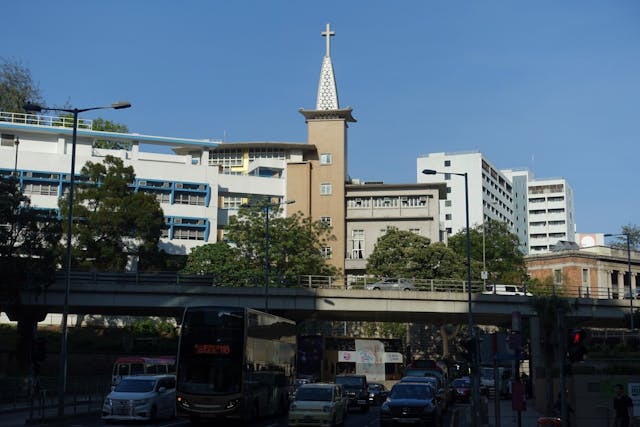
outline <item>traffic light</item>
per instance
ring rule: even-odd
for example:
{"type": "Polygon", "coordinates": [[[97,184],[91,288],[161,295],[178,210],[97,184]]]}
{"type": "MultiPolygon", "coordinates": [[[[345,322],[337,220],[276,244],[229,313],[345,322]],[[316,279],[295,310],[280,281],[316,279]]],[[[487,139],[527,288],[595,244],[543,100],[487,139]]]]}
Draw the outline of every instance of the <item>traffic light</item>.
{"type": "Polygon", "coordinates": [[[586,330],[581,328],[576,328],[571,331],[569,336],[569,340],[567,348],[567,358],[570,363],[574,363],[582,361],[587,352],[586,346],[587,334],[586,330]]]}
{"type": "Polygon", "coordinates": [[[476,350],[476,340],[472,337],[467,337],[462,340],[461,343],[463,350],[461,354],[462,358],[468,362],[472,363],[474,361],[476,350]]]}

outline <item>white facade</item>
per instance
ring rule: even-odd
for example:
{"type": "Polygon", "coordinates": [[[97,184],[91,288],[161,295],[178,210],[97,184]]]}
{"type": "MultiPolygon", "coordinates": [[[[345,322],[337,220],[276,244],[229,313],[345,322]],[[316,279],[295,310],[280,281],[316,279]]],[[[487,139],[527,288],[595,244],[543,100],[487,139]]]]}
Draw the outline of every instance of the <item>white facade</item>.
{"type": "MultiPolygon", "coordinates": [[[[171,254],[188,254],[192,248],[203,244],[216,242],[221,228],[243,203],[256,196],[268,196],[279,200],[286,197],[286,164],[290,161],[300,161],[304,150],[314,147],[307,144],[261,143],[225,144],[220,141],[200,140],[95,131],[91,129],[91,120],[83,120],[77,134],[75,171],[77,176],[87,161],[101,163],[107,154],[121,158],[126,166],[132,166],[136,175],[135,190],[155,194],[165,215],[165,227],[160,248],[171,254]],[[133,144],[130,150],[113,150],[93,148],[96,140],[110,140],[133,144]],[[140,144],[172,147],[174,154],[140,151],[140,144]],[[215,154],[228,151],[238,153],[233,166],[225,165],[223,159],[229,156],[215,154]]],[[[58,210],[58,201],[68,186],[72,149],[72,128],[56,125],[46,116],[0,112],[0,176],[17,175],[24,192],[31,200],[33,207],[58,210]]]]}
{"type": "Polygon", "coordinates": [[[512,182],[516,193],[514,209],[516,216],[516,223],[519,230],[524,231],[526,250],[522,251],[527,254],[545,253],[549,251],[560,242],[576,242],[574,206],[573,199],[573,191],[564,178],[535,179],[533,173],[528,170],[504,170],[502,171],[512,182]]]}
{"type": "Polygon", "coordinates": [[[478,152],[466,152],[462,153],[432,153],[417,158],[417,183],[432,183],[445,182],[447,186],[447,199],[440,201],[440,219],[449,235],[466,229],[465,186],[465,177],[458,175],[467,173],[469,209],[469,224],[471,228],[482,225],[485,220],[492,219],[507,223],[512,229],[514,225],[513,214],[513,194],[511,182],[478,152]],[[435,170],[439,174],[431,175],[426,175],[421,172],[426,169],[435,170]]]}
{"type": "Polygon", "coordinates": [[[575,224],[573,198],[573,191],[564,178],[551,178],[531,181],[528,185],[528,224],[529,254],[543,253],[549,251],[551,247],[560,241],[575,242],[575,224]]]}

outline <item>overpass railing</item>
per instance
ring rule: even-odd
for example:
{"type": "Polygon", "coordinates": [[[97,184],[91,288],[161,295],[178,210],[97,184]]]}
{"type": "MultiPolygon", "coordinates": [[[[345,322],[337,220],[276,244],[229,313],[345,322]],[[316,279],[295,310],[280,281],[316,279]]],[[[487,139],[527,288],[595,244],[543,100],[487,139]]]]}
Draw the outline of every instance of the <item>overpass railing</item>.
{"type": "MultiPolygon", "coordinates": [[[[230,284],[221,283],[215,275],[208,274],[198,275],[184,274],[173,272],[127,272],[123,273],[109,272],[71,272],[71,282],[94,283],[98,284],[204,286],[264,287],[264,276],[248,278],[244,281],[230,284]]],[[[536,295],[551,295],[555,294],[562,297],[619,300],[629,300],[630,295],[636,295],[637,303],[629,301],[630,305],[635,305],[640,309],[640,295],[625,288],[609,285],[586,285],[552,284],[550,285],[540,285],[527,289],[521,289],[536,295]]],[[[300,275],[292,282],[279,281],[274,277],[269,287],[333,288],[348,289],[363,289],[366,284],[381,280],[381,277],[359,277],[356,281],[351,281],[345,286],[343,281],[331,276],[311,275],[300,275]]],[[[466,281],[457,279],[409,279],[415,286],[418,291],[461,293],[467,292],[466,281]]],[[[471,281],[471,293],[481,293],[485,291],[482,281],[471,281]]],[[[67,277],[64,271],[58,271],[56,275],[56,281],[61,282],[67,277]]]]}

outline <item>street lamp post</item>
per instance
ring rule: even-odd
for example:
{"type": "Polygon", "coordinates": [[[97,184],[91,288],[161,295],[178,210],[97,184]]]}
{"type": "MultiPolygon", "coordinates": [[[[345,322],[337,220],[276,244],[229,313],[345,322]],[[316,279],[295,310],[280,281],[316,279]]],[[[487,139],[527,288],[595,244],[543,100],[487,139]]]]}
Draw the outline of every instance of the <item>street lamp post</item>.
{"type": "Polygon", "coordinates": [[[114,103],[109,106],[103,106],[80,109],[76,108],[69,109],[63,108],[47,108],[36,104],[28,103],[24,104],[23,108],[27,111],[33,112],[50,111],[73,113],[72,145],[69,187],[67,232],[66,247],[66,276],[61,331],[61,344],[59,360],[58,399],[58,416],[63,418],[65,401],[67,362],[68,357],[67,348],[67,322],[69,311],[69,297],[71,277],[72,228],[73,220],[74,193],[75,175],[75,163],[78,121],[78,114],[86,111],[102,109],[124,109],[132,106],[129,102],[124,101],[114,103]]]}
{"type": "MultiPolygon", "coordinates": [[[[468,325],[469,333],[474,341],[475,349],[475,353],[472,360],[472,367],[473,371],[472,380],[472,399],[471,403],[472,407],[472,421],[474,426],[477,426],[479,422],[479,387],[478,356],[479,350],[478,345],[479,341],[474,329],[472,305],[471,272],[471,246],[470,235],[469,212],[468,172],[460,173],[446,172],[451,174],[464,177],[465,189],[465,208],[466,230],[467,283],[468,309],[468,325]]],[[[425,169],[421,172],[426,175],[444,174],[445,173],[430,169],[425,169]]]]}
{"type": "Polygon", "coordinates": [[[264,203],[265,204],[252,206],[253,205],[242,205],[245,207],[259,207],[263,209],[265,216],[265,272],[264,295],[265,300],[264,304],[264,308],[268,313],[269,307],[268,301],[269,297],[268,291],[270,279],[270,230],[269,225],[271,208],[287,204],[295,203],[295,200],[292,200],[275,203],[269,201],[270,197],[266,195],[264,203]]]}
{"type": "Polygon", "coordinates": [[[15,149],[15,153],[14,170],[14,174],[17,179],[18,176],[17,170],[18,156],[18,149],[20,141],[18,137],[16,136],[14,141],[15,149]]]}
{"type": "Polygon", "coordinates": [[[633,300],[635,297],[633,290],[633,284],[631,268],[631,256],[630,237],[630,233],[621,233],[617,234],[605,234],[604,237],[622,236],[626,236],[627,261],[627,271],[629,283],[629,289],[630,311],[630,327],[633,331],[634,327],[634,321],[633,300]]]}

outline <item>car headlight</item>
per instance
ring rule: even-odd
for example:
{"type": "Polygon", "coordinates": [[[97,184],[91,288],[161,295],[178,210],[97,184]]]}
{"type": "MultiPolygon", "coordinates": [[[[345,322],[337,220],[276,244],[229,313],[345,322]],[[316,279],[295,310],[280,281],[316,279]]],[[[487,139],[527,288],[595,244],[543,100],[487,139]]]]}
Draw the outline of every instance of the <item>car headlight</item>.
{"type": "Polygon", "coordinates": [[[112,406],[112,399],[110,398],[106,398],[104,402],[104,405],[111,406],[112,406]]]}
{"type": "Polygon", "coordinates": [[[381,407],[380,410],[381,413],[389,413],[390,411],[390,407],[388,403],[389,402],[384,402],[381,407]]]}
{"type": "Polygon", "coordinates": [[[323,412],[330,413],[332,409],[331,405],[327,405],[323,406],[323,412]]]}
{"type": "Polygon", "coordinates": [[[136,406],[141,406],[146,404],[149,403],[150,399],[140,399],[136,400],[133,400],[133,404],[136,406]]]}
{"type": "Polygon", "coordinates": [[[240,400],[238,399],[233,399],[235,400],[228,401],[225,407],[225,409],[231,409],[238,406],[240,402],[240,400]]]}

